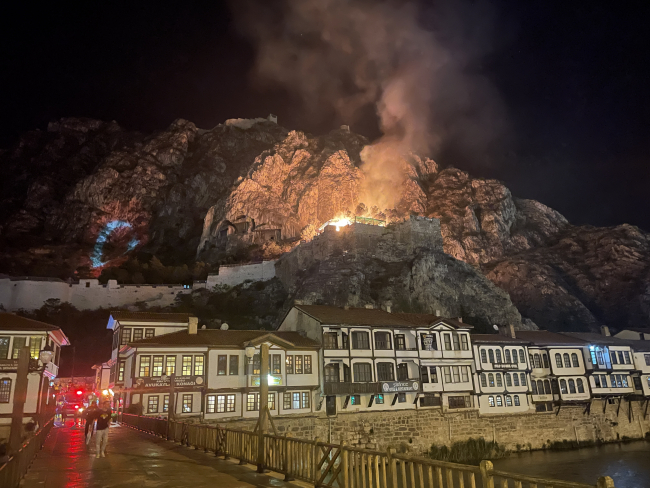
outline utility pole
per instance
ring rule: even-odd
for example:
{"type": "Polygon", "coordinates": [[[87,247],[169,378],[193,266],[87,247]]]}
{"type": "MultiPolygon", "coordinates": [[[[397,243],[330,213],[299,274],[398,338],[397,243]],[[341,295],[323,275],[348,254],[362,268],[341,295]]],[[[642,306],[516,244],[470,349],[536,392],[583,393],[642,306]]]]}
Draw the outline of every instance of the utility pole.
{"type": "Polygon", "coordinates": [[[20,450],[22,443],[24,405],[27,397],[28,380],[28,376],[30,357],[30,348],[26,346],[20,349],[18,363],[13,405],[11,426],[9,446],[12,453],[16,453],[20,450]]]}
{"type": "Polygon", "coordinates": [[[257,473],[264,473],[264,460],[265,456],[264,441],[264,435],[266,431],[266,425],[267,417],[270,413],[268,410],[268,386],[269,364],[269,348],[268,344],[261,344],[260,371],[259,409],[258,438],[258,448],[257,473]]]}

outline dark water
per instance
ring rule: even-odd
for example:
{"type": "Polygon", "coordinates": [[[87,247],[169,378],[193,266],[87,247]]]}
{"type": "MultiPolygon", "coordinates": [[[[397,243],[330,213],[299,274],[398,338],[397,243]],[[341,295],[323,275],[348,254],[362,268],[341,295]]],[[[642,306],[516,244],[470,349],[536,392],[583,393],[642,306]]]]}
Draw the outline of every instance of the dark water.
{"type": "Polygon", "coordinates": [[[626,444],[610,444],[603,446],[567,451],[538,451],[514,454],[507,458],[494,461],[496,469],[507,471],[523,473],[534,476],[543,476],[563,480],[595,484],[599,476],[609,476],[613,478],[616,488],[650,488],[650,442],[638,441],[626,444]]]}

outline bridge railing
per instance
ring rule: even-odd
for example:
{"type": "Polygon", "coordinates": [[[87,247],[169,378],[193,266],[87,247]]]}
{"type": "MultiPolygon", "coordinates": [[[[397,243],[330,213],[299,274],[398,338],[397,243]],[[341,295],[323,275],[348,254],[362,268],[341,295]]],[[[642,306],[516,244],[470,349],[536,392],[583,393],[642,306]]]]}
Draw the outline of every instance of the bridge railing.
{"type": "MultiPolygon", "coordinates": [[[[278,435],[264,434],[263,439],[263,465],[257,467],[284,474],[286,482],[296,479],[313,484],[317,487],[340,488],[615,488],[612,478],[602,476],[595,485],[543,478],[495,470],[490,461],[482,461],[479,466],[475,466],[446,462],[405,454],[397,454],[393,448],[385,451],[363,449],[349,446],[344,442],[337,444],[278,435]]],[[[218,426],[174,421],[124,414],[122,420],[124,424],[155,435],[220,456],[238,459],[241,464],[258,464],[259,437],[257,432],[225,428],[218,426]]]]}
{"type": "Polygon", "coordinates": [[[19,486],[36,454],[42,447],[52,427],[54,419],[52,418],[30,438],[25,441],[20,449],[5,463],[0,465],[0,487],[5,488],[15,488],[19,486]]]}

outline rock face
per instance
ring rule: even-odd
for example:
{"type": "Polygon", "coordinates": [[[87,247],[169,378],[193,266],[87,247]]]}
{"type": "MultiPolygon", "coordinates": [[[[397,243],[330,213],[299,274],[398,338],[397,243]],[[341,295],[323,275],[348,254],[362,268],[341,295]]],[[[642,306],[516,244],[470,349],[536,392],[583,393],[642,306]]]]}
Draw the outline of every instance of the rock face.
{"type": "Polygon", "coordinates": [[[196,259],[214,261],[221,235],[258,225],[262,241],[280,236],[289,241],[313,236],[315,229],[329,219],[345,212],[399,222],[413,214],[440,220],[443,247],[415,252],[407,259],[384,260],[367,254],[353,262],[348,254],[321,259],[316,276],[300,276],[295,285],[296,296],[335,303],[386,305],[389,294],[399,298],[403,306],[441,309],[451,314],[475,317],[482,324],[504,320],[556,329],[588,329],[603,324],[617,327],[650,325],[650,247],[648,234],[630,225],[604,229],[572,226],[562,215],[538,202],[515,198],[501,182],[473,177],[463,171],[411,155],[409,161],[397,161],[402,175],[391,196],[395,208],[373,208],[367,198],[372,175],[365,173],[360,154],[369,141],[343,128],[317,137],[298,131],[289,131],[266,119],[233,119],[206,132],[181,119],[152,136],[123,130],[117,123],[82,119],[65,119],[51,124],[47,131],[26,133],[13,148],[0,153],[0,161],[7,175],[1,183],[0,228],[0,272],[65,277],[96,272],[102,267],[118,265],[132,252],[143,251],[155,254],[167,264],[186,264],[196,259]],[[524,317],[518,319],[512,303],[524,317]]]}

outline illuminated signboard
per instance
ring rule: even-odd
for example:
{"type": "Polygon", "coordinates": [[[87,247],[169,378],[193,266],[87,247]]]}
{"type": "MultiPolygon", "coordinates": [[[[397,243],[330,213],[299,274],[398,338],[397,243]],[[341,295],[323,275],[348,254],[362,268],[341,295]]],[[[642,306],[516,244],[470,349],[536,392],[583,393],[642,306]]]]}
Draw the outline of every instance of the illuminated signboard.
{"type": "Polygon", "coordinates": [[[393,382],[382,382],[382,392],[385,393],[414,392],[419,391],[419,381],[395,381],[393,382]]]}

